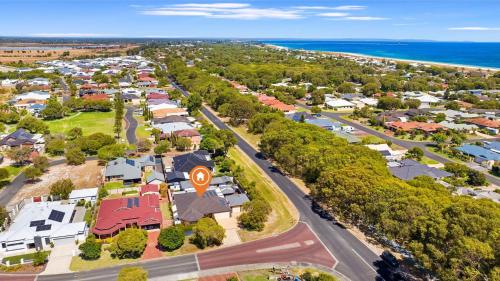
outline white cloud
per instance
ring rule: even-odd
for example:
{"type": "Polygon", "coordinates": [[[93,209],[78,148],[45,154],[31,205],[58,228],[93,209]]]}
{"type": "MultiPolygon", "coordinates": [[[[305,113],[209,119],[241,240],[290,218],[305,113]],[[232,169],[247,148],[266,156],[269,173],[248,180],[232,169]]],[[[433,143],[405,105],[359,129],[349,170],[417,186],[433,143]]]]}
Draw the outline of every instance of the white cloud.
{"type": "Polygon", "coordinates": [[[330,13],[322,13],[318,14],[318,16],[327,17],[345,17],[349,15],[348,13],[332,12],[328,12],[330,13]]]}
{"type": "Polygon", "coordinates": [[[31,34],[28,36],[43,37],[116,37],[120,35],[116,34],[106,34],[86,33],[34,33],[36,34],[31,34]]]}
{"type": "Polygon", "coordinates": [[[366,6],[349,5],[345,5],[343,6],[338,6],[333,8],[333,9],[338,10],[348,11],[349,10],[363,10],[367,8],[366,6]]]}
{"type": "Polygon", "coordinates": [[[177,7],[196,8],[219,8],[226,9],[241,8],[245,8],[250,6],[250,4],[242,3],[217,3],[207,4],[192,3],[188,4],[181,4],[173,5],[177,7]]]}
{"type": "Polygon", "coordinates": [[[343,18],[347,20],[360,21],[373,21],[388,20],[389,18],[382,17],[364,16],[351,16],[343,18]]]}
{"type": "Polygon", "coordinates": [[[217,18],[251,20],[266,18],[271,19],[298,19],[303,17],[299,10],[295,9],[262,8],[253,8],[250,4],[240,3],[219,3],[205,4],[192,3],[188,4],[180,4],[165,6],[165,7],[143,10],[139,13],[146,15],[163,16],[198,16],[210,18],[217,18]]]}
{"type": "Polygon", "coordinates": [[[448,28],[449,30],[458,31],[500,31],[500,27],[481,27],[476,26],[472,27],[456,27],[448,28]]]}

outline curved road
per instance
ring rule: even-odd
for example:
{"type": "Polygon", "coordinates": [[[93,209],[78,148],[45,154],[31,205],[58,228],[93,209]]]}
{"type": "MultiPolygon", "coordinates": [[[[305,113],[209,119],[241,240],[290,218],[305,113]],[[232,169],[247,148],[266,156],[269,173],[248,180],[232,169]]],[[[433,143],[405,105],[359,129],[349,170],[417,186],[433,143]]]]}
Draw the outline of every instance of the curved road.
{"type": "Polygon", "coordinates": [[[138,123],[133,114],[135,107],[131,106],[132,107],[127,107],[127,110],[124,117],[126,122],[126,137],[129,144],[135,144],[137,141],[136,134],[135,134],[138,123]]]}
{"type": "MultiPolygon", "coordinates": [[[[410,149],[414,147],[418,147],[422,149],[424,153],[424,155],[431,159],[441,163],[448,163],[453,161],[437,154],[431,152],[427,150],[427,147],[433,143],[429,142],[425,142],[409,141],[403,140],[388,136],[378,131],[370,129],[353,121],[347,120],[341,117],[341,116],[346,114],[339,113],[323,112],[320,114],[323,115],[353,127],[359,130],[378,137],[385,140],[388,140],[395,144],[405,148],[410,149]]],[[[500,178],[499,178],[487,173],[482,173],[487,177],[488,181],[500,187],[500,178]]],[[[297,104],[298,106],[306,109],[310,109],[312,107],[300,104],[297,104]]]]}

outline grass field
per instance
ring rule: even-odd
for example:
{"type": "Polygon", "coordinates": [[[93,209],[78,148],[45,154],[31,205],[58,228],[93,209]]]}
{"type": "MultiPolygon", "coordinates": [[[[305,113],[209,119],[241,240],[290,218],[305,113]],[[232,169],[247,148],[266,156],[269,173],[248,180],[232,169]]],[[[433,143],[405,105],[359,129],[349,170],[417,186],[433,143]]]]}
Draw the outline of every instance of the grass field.
{"type": "Polygon", "coordinates": [[[245,175],[249,181],[254,181],[257,188],[264,198],[265,200],[269,202],[273,210],[273,211],[263,231],[259,232],[253,231],[240,230],[239,233],[242,241],[249,241],[280,233],[289,229],[298,221],[298,215],[295,211],[295,207],[291,203],[285,195],[265,174],[259,167],[240,150],[237,148],[231,148],[228,154],[230,158],[234,160],[236,164],[242,167],[245,175]]]}
{"type": "Polygon", "coordinates": [[[114,112],[113,111],[109,112],[85,112],[77,113],[68,117],[62,119],[50,121],[45,121],[49,128],[51,133],[60,133],[65,134],[70,130],[75,127],[79,127],[83,130],[83,134],[86,135],[99,132],[104,133],[110,135],[114,135],[113,131],[114,119],[114,112]]]}
{"type": "Polygon", "coordinates": [[[260,135],[258,135],[247,132],[247,128],[243,126],[238,126],[240,127],[231,127],[235,132],[243,138],[253,147],[257,149],[258,149],[258,145],[260,141],[260,135]]]}
{"type": "MultiPolygon", "coordinates": [[[[146,123],[143,116],[134,116],[138,122],[138,125],[135,132],[138,139],[145,139],[150,137],[151,135],[151,130],[147,130],[146,123]]],[[[151,129],[150,126],[149,129],[151,129]]]]}

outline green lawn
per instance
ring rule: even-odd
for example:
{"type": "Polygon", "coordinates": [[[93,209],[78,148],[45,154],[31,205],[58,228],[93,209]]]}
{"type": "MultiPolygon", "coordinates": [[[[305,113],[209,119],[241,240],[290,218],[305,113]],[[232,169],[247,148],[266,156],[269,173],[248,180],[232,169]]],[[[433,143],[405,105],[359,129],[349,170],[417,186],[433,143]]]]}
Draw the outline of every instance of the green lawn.
{"type": "MultiPolygon", "coordinates": [[[[16,264],[20,264],[21,259],[28,260],[32,260],[34,257],[35,253],[27,253],[29,254],[25,254],[19,255],[6,257],[2,259],[2,262],[5,263],[9,260],[11,265],[16,264]]],[[[44,251],[48,256],[50,253],[50,251],[44,251]]]]}
{"type": "Polygon", "coordinates": [[[229,158],[233,159],[237,165],[241,166],[247,179],[256,183],[257,188],[264,198],[272,207],[273,211],[264,230],[260,232],[242,230],[238,231],[243,241],[259,239],[270,235],[280,233],[287,230],[293,226],[297,220],[297,216],[294,211],[294,207],[285,195],[269,178],[265,176],[264,172],[250,159],[240,150],[236,148],[231,148],[228,154],[229,158]]]}
{"type": "Polygon", "coordinates": [[[112,189],[117,189],[124,188],[124,186],[122,182],[108,182],[104,184],[104,188],[107,190],[112,189]]]}
{"type": "Polygon", "coordinates": [[[260,142],[260,135],[258,135],[247,132],[247,128],[243,126],[238,126],[240,127],[231,127],[234,131],[248,142],[253,147],[258,149],[258,145],[260,142]]]}
{"type": "Polygon", "coordinates": [[[112,258],[109,251],[103,249],[100,258],[96,260],[83,260],[80,256],[76,256],[72,258],[70,266],[70,270],[75,271],[93,270],[100,268],[131,263],[139,259],[124,259],[112,258]]]}
{"type": "Polygon", "coordinates": [[[11,180],[19,174],[25,167],[26,166],[8,166],[4,167],[9,173],[10,178],[11,180]]]}
{"type": "Polygon", "coordinates": [[[136,129],[136,135],[138,139],[145,139],[150,137],[151,135],[151,130],[146,130],[147,128],[151,129],[151,127],[148,127],[146,124],[143,116],[134,116],[138,122],[138,126],[136,129]]]}
{"type": "Polygon", "coordinates": [[[51,133],[60,133],[65,134],[71,129],[75,127],[79,127],[83,130],[83,134],[86,135],[99,132],[104,133],[110,135],[114,135],[113,131],[114,119],[114,111],[108,112],[85,112],[77,113],[71,116],[62,119],[50,121],[45,121],[49,128],[51,133]]]}

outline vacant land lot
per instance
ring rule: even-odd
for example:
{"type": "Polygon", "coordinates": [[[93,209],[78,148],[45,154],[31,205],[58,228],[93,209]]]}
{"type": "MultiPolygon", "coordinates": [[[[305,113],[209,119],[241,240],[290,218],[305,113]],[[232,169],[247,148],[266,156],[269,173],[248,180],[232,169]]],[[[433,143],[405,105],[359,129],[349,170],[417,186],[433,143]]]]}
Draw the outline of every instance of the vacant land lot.
{"type": "Polygon", "coordinates": [[[243,168],[245,176],[250,181],[255,182],[257,188],[262,195],[270,204],[273,210],[263,231],[259,232],[240,230],[239,234],[242,241],[246,241],[258,239],[283,232],[291,228],[298,221],[298,214],[295,208],[284,194],[265,174],[259,167],[240,150],[237,148],[232,148],[229,152],[229,158],[233,159],[237,164],[243,168]]]}
{"type": "Polygon", "coordinates": [[[59,180],[68,178],[72,180],[77,189],[95,187],[101,185],[101,180],[102,166],[98,166],[98,160],[93,160],[79,166],[71,166],[64,164],[51,167],[41,176],[40,180],[34,183],[27,183],[16,195],[11,201],[10,203],[16,203],[25,198],[30,198],[34,196],[40,196],[49,194],[49,186],[53,183],[59,180]]]}
{"type": "Polygon", "coordinates": [[[112,111],[110,112],[83,112],[77,113],[73,115],[62,119],[51,121],[46,121],[52,134],[56,133],[60,133],[65,134],[70,130],[75,127],[79,127],[83,130],[83,134],[86,135],[99,132],[104,133],[109,135],[113,135],[114,116],[114,112],[112,111]]]}
{"type": "Polygon", "coordinates": [[[21,61],[25,63],[30,63],[38,61],[44,61],[60,59],[70,59],[78,57],[95,57],[109,55],[125,55],[127,50],[137,47],[134,45],[117,46],[112,48],[88,49],[75,49],[70,46],[60,46],[37,44],[13,44],[1,45],[7,49],[5,50],[0,50],[0,63],[8,63],[21,61]],[[9,50],[6,48],[14,46],[13,50],[9,50]],[[16,48],[23,48],[21,49],[15,49],[16,48]],[[56,47],[52,49],[51,47],[56,47]]]}

